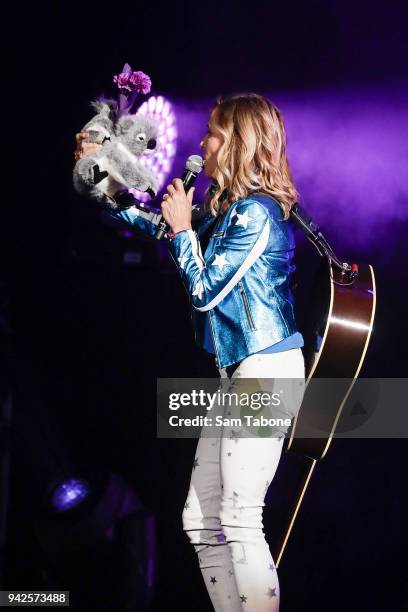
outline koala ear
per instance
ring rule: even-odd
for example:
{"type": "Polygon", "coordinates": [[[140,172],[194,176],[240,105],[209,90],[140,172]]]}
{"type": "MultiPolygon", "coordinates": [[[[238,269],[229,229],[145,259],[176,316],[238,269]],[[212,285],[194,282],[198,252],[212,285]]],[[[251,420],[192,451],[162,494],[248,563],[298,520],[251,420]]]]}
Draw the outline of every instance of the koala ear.
{"type": "Polygon", "coordinates": [[[96,110],[98,114],[103,114],[109,116],[110,113],[112,109],[110,105],[106,102],[100,101],[101,100],[96,100],[91,102],[91,106],[96,110]]]}

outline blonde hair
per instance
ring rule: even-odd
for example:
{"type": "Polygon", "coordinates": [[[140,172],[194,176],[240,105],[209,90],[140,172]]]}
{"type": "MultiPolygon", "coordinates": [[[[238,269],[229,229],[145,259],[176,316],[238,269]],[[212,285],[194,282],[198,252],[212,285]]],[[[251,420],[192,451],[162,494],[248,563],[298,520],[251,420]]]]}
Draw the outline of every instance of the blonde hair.
{"type": "Polygon", "coordinates": [[[286,139],[284,123],[281,113],[271,102],[261,95],[251,93],[235,95],[227,98],[219,98],[213,107],[209,123],[210,128],[219,132],[224,140],[217,154],[217,168],[214,174],[215,184],[207,190],[207,205],[214,215],[218,210],[222,215],[234,201],[247,196],[252,192],[260,192],[273,196],[282,207],[285,219],[289,218],[289,213],[298,196],[291,174],[286,154],[286,139]]]}

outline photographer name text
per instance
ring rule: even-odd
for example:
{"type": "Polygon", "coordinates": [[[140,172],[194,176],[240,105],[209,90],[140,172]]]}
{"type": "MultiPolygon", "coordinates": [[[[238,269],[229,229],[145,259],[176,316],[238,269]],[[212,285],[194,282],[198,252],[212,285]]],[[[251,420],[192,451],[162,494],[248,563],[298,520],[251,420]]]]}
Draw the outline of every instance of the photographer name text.
{"type": "Polygon", "coordinates": [[[173,414],[169,419],[170,426],[175,427],[213,427],[211,426],[220,427],[240,427],[244,426],[261,427],[265,427],[290,426],[291,422],[291,418],[269,418],[261,416],[245,415],[242,417],[236,417],[230,418],[218,415],[214,419],[211,417],[201,415],[189,418],[181,417],[173,414]]]}

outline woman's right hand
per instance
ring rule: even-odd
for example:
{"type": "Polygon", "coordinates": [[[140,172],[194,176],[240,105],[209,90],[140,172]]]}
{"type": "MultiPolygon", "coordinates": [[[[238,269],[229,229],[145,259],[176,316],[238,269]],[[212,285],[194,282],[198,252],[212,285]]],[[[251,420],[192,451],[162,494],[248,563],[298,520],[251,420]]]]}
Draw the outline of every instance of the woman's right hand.
{"type": "Polygon", "coordinates": [[[91,142],[86,142],[86,138],[90,137],[89,136],[89,132],[80,132],[75,135],[77,145],[74,154],[75,160],[79,160],[84,156],[90,155],[100,149],[102,145],[97,143],[91,142]]]}

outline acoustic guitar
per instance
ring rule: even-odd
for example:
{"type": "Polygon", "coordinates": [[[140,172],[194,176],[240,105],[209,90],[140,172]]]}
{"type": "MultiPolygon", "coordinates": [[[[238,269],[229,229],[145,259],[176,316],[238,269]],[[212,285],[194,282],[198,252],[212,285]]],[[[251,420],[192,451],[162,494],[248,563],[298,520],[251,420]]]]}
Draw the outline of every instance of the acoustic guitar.
{"type": "Polygon", "coordinates": [[[292,210],[292,219],[295,225],[302,229],[321,255],[322,261],[312,289],[312,300],[308,313],[308,320],[302,332],[305,340],[304,352],[306,375],[306,383],[304,396],[300,410],[291,427],[290,437],[285,440],[284,451],[302,455],[302,471],[293,498],[287,524],[275,548],[274,560],[278,567],[297,517],[314,469],[318,461],[325,457],[334,435],[345,405],[362,367],[372,332],[376,305],[375,275],[372,266],[345,263],[339,260],[317,226],[298,204],[292,210]]]}

